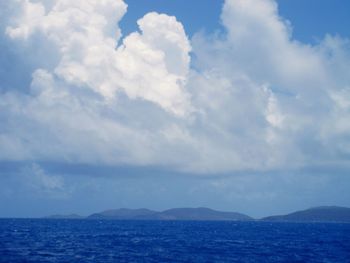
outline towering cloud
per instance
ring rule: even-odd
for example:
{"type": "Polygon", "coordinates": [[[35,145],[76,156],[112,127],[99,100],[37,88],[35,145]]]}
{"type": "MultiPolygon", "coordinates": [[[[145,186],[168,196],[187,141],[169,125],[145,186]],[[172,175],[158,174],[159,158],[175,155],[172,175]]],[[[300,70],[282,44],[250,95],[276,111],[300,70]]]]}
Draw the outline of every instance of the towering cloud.
{"type": "MultiPolygon", "coordinates": [[[[209,78],[212,83],[217,83],[216,90],[223,89],[232,94],[225,96],[225,100],[217,100],[216,107],[225,101],[232,99],[230,105],[224,105],[220,112],[231,117],[230,122],[223,123],[232,127],[229,134],[239,142],[231,147],[245,150],[235,150],[243,157],[242,161],[252,167],[260,162],[260,167],[293,168],[327,164],[336,166],[344,162],[340,156],[348,150],[335,147],[340,140],[346,145],[344,138],[337,137],[337,125],[333,124],[349,114],[344,111],[340,112],[334,94],[345,92],[349,86],[349,78],[343,74],[345,68],[349,69],[349,59],[343,59],[349,55],[349,40],[328,36],[317,46],[307,45],[293,40],[291,24],[279,16],[276,2],[268,0],[250,1],[226,0],[222,14],[222,21],[227,30],[227,36],[219,38],[197,35],[192,42],[198,59],[196,65],[200,68],[199,79],[209,78]],[[342,60],[337,54],[342,53],[342,60]],[[338,69],[340,73],[343,77],[339,77],[338,69]]],[[[222,130],[228,131],[230,127],[222,126],[222,130]]],[[[348,101],[347,95],[341,97],[348,101]]],[[[207,106],[211,103],[201,103],[207,106]]],[[[216,92],[217,95],[224,92],[216,92]]]]}
{"type": "Polygon", "coordinates": [[[19,53],[35,63],[30,86],[22,89],[1,89],[0,118],[2,125],[0,132],[0,159],[5,160],[22,160],[72,162],[107,165],[160,165],[172,170],[200,173],[215,173],[237,171],[292,169],[322,165],[348,164],[350,126],[347,121],[350,117],[349,75],[350,63],[349,40],[330,36],[316,46],[307,45],[293,40],[291,24],[279,16],[277,2],[270,0],[226,0],[221,18],[228,34],[218,37],[198,34],[189,40],[181,23],[174,17],[153,12],[138,20],[139,31],[123,37],[118,24],[128,8],[122,0],[85,1],[51,0],[41,1],[21,0],[11,2],[14,15],[9,19],[2,39],[7,38],[29,51],[19,53]],[[40,49],[45,55],[36,59],[30,57],[32,49],[40,49]],[[191,50],[195,59],[190,61],[191,50]]]}
{"type": "Polygon", "coordinates": [[[107,101],[113,100],[119,90],[123,91],[131,98],[139,98],[151,101],[169,111],[179,115],[184,115],[188,110],[188,96],[183,90],[189,66],[189,56],[190,46],[181,24],[173,17],[151,13],[138,21],[141,33],[134,33],[124,39],[123,43],[116,51],[116,46],[121,36],[120,28],[113,28],[114,24],[118,23],[126,11],[126,5],[122,0],[114,1],[69,1],[61,0],[53,2],[51,9],[47,11],[42,3],[33,3],[27,0],[22,0],[22,12],[16,24],[7,28],[6,32],[13,39],[27,39],[31,37],[37,32],[47,38],[60,55],[60,61],[51,73],[68,85],[89,88],[103,96],[107,101]]]}

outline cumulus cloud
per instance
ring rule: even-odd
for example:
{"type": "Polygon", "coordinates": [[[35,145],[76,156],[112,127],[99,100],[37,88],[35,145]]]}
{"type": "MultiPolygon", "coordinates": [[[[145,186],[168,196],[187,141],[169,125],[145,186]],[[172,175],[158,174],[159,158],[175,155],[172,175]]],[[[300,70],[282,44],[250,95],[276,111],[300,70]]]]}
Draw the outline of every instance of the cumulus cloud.
{"type": "Polygon", "coordinates": [[[61,59],[52,73],[56,76],[70,85],[87,87],[102,95],[107,100],[113,100],[118,90],[122,90],[131,98],[139,98],[151,101],[176,114],[184,115],[188,109],[187,95],[183,89],[188,70],[190,46],[181,24],[173,17],[151,13],[147,15],[138,21],[142,33],[134,33],[124,39],[123,44],[115,51],[116,44],[122,35],[119,28],[111,29],[111,25],[118,23],[126,11],[126,4],[122,1],[77,1],[73,3],[64,0],[56,1],[48,12],[42,3],[34,3],[27,0],[23,0],[21,17],[14,26],[7,28],[6,33],[13,39],[27,39],[37,31],[49,39],[61,55],[61,59]]]}
{"type": "Polygon", "coordinates": [[[226,0],[222,12],[222,22],[227,32],[222,36],[197,34],[189,40],[181,23],[171,16],[152,12],[138,20],[139,31],[123,37],[118,24],[128,8],[122,0],[54,1],[40,1],[20,0],[18,15],[9,20],[5,33],[12,41],[31,44],[38,40],[36,48],[41,48],[51,63],[33,70],[29,94],[16,91],[1,92],[0,117],[3,124],[0,133],[0,159],[5,160],[43,160],[115,165],[123,164],[164,166],[174,170],[201,173],[214,173],[238,171],[267,171],[279,169],[296,169],[310,166],[347,164],[350,150],[349,132],[350,102],[349,92],[350,46],[348,40],[330,36],[314,47],[293,40],[291,23],[279,16],[277,3],[272,0],[226,0]],[[195,59],[190,61],[190,51],[195,59]]]}
{"type": "MultiPolygon", "coordinates": [[[[211,78],[213,82],[220,83],[220,79],[230,83],[231,91],[238,88],[243,92],[229,97],[237,99],[240,103],[231,103],[230,110],[234,112],[244,109],[240,115],[244,120],[236,119],[236,129],[244,131],[244,136],[238,135],[239,140],[248,137],[251,143],[247,141],[244,148],[251,152],[251,156],[258,153],[257,160],[251,159],[252,163],[262,162],[269,167],[292,168],[319,165],[326,162],[335,164],[339,164],[339,153],[334,152],[335,137],[325,146],[325,137],[321,136],[323,128],[334,134],[334,125],[330,124],[331,119],[337,122],[342,118],[330,94],[338,93],[349,85],[344,69],[349,67],[349,46],[344,43],[349,41],[329,36],[318,45],[314,46],[307,45],[293,40],[291,23],[281,18],[278,14],[276,1],[265,0],[255,1],[226,0],[222,14],[222,20],[227,30],[227,35],[219,38],[200,35],[195,36],[192,43],[197,55],[196,65],[200,70],[200,78],[204,78],[202,72],[216,72],[211,78]],[[242,83],[241,78],[248,80],[253,86],[242,83]],[[255,95],[258,100],[250,102],[255,95]],[[340,67],[343,71],[333,70],[340,67]],[[251,135],[251,130],[257,133],[251,135]],[[245,119],[251,123],[244,123],[245,119]]],[[[249,157],[243,159],[249,161],[249,157]]]]}

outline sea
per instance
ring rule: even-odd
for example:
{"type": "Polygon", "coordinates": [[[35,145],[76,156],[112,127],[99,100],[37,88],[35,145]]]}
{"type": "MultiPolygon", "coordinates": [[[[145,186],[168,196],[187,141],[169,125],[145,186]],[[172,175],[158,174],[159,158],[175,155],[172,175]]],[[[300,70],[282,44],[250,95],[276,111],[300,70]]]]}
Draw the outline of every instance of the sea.
{"type": "Polygon", "coordinates": [[[0,262],[101,262],[105,263],[112,262],[338,262],[350,262],[350,224],[326,223],[292,223],[248,222],[216,221],[131,221],[85,220],[23,219],[0,219],[0,262]]]}

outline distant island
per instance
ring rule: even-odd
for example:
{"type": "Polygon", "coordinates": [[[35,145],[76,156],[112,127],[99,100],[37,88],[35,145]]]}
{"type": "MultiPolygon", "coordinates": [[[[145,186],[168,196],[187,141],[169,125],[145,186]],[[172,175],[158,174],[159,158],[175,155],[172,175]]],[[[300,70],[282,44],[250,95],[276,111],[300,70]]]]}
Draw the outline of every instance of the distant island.
{"type": "Polygon", "coordinates": [[[300,211],[298,211],[285,215],[272,216],[266,217],[260,220],[267,221],[291,222],[343,222],[350,223],[350,208],[345,207],[329,206],[322,206],[320,207],[316,207],[300,211]]]}
{"type": "Polygon", "coordinates": [[[55,215],[44,217],[48,219],[65,219],[116,220],[182,220],[205,221],[251,221],[292,222],[341,222],[350,223],[350,208],[333,206],[322,206],[294,212],[286,215],[271,216],[260,219],[256,219],[244,214],[236,212],[229,212],[219,211],[204,207],[194,208],[176,208],[163,211],[156,211],[143,208],[141,209],[131,209],[123,208],[98,212],[85,217],[74,214],[68,215],[55,215]]]}
{"type": "MultiPolygon", "coordinates": [[[[188,220],[217,221],[240,221],[255,220],[247,215],[235,212],[228,212],[218,211],[208,208],[200,207],[198,208],[176,208],[163,211],[160,212],[147,209],[130,209],[124,208],[111,210],[107,210],[102,212],[96,213],[82,218],[89,219],[98,219],[121,220],[188,220]]],[[[45,218],[54,219],[73,219],[70,215],[66,217],[63,215],[57,215],[51,216],[45,218]]]]}

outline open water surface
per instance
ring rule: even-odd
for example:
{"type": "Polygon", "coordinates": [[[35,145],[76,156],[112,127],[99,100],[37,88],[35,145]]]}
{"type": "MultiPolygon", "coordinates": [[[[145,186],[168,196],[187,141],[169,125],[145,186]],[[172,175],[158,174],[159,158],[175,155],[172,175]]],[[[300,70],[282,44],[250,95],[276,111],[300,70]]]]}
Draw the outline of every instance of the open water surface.
{"type": "Polygon", "coordinates": [[[350,224],[298,223],[239,222],[171,221],[111,221],[89,220],[59,220],[37,219],[0,219],[0,262],[101,262],[105,263],[112,262],[350,262],[350,224]]]}

